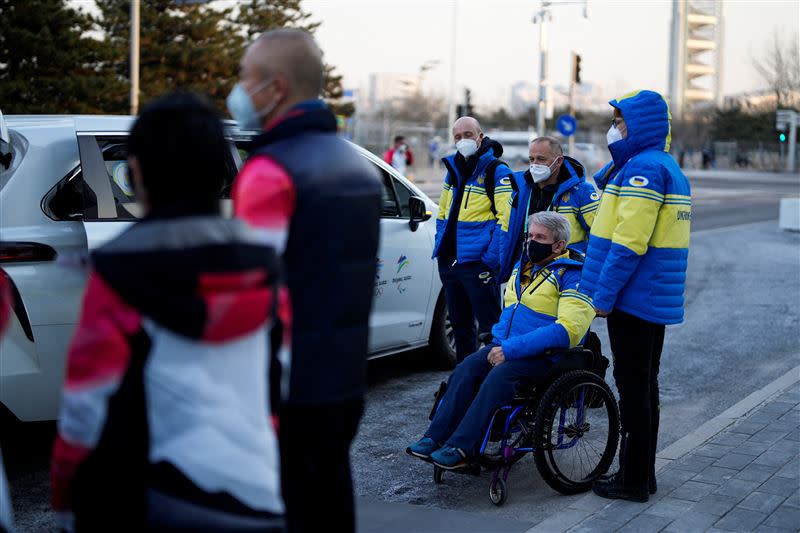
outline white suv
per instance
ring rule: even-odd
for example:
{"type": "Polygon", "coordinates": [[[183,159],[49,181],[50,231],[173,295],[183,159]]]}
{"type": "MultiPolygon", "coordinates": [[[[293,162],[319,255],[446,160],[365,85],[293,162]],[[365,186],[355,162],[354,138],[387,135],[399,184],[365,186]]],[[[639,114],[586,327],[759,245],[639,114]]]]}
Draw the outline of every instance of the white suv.
{"type": "MultiPolygon", "coordinates": [[[[134,118],[117,116],[9,116],[4,120],[0,113],[0,264],[11,280],[15,305],[9,329],[0,346],[0,404],[22,421],[54,419],[57,415],[67,347],[77,320],[87,272],[82,263],[88,252],[115,236],[139,217],[140,209],[135,202],[126,167],[126,137],[134,118]]],[[[370,357],[378,357],[429,345],[438,362],[452,367],[456,359],[439,277],[431,257],[434,239],[436,206],[424,193],[374,155],[353,144],[355,149],[378,168],[383,178],[383,207],[374,301],[370,322],[370,357]]],[[[235,174],[252,134],[238,131],[233,124],[228,124],[231,147],[231,180],[235,174]]],[[[229,185],[222,195],[223,211],[230,213],[229,185]]]]}

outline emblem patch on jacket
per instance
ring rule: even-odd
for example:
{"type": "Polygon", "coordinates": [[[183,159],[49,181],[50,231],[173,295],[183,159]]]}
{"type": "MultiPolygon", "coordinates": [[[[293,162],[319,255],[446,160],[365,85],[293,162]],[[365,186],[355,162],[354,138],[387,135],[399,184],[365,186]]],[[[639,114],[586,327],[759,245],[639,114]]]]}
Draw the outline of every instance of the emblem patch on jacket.
{"type": "Polygon", "coordinates": [[[599,199],[600,197],[599,193],[595,192],[594,192],[590,194],[590,198],[595,201],[599,199]]]}
{"type": "Polygon", "coordinates": [[[562,200],[565,202],[569,202],[570,197],[570,193],[568,192],[567,192],[562,196],[562,200]]]}
{"type": "Polygon", "coordinates": [[[480,175],[477,179],[477,183],[480,185],[483,185],[485,181],[485,177],[484,175],[480,175]]]}
{"type": "Polygon", "coordinates": [[[633,177],[632,177],[628,180],[629,184],[635,187],[644,187],[649,184],[649,180],[643,176],[635,176],[633,177]]]}

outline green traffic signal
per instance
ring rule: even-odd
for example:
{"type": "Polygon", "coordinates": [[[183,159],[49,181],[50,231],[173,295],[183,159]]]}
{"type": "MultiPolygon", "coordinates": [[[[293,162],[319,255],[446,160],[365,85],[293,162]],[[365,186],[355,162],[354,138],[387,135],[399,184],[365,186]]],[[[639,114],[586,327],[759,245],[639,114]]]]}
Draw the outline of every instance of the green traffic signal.
{"type": "Polygon", "coordinates": [[[786,141],[786,137],[785,133],[780,133],[779,136],[779,140],[781,143],[786,141]]]}

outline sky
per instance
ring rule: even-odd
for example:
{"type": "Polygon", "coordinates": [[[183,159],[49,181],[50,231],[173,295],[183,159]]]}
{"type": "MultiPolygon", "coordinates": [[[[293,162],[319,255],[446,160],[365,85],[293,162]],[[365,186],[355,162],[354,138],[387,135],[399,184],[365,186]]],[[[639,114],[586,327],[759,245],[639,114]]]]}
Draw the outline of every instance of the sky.
{"type": "MultiPolygon", "coordinates": [[[[302,0],[302,7],[323,24],[317,31],[317,38],[328,62],[336,66],[348,88],[364,87],[371,72],[416,73],[425,61],[439,60],[440,64],[426,75],[424,88],[445,94],[449,86],[453,15],[456,10],[456,93],[461,95],[464,87],[470,88],[478,105],[494,107],[508,102],[511,85],[517,81],[537,82],[539,66],[538,40],[540,28],[531,21],[541,2],[516,0],[302,0]]],[[[584,19],[581,5],[557,5],[552,8],[553,19],[549,26],[550,78],[552,85],[566,85],[569,80],[571,50],[582,55],[582,80],[592,84],[609,98],[636,89],[648,88],[663,92],[667,90],[669,38],[672,4],[670,0],[589,0],[589,18],[584,19]]],[[[752,66],[752,58],[762,56],[776,31],[788,38],[797,34],[800,27],[800,0],[726,0],[724,6],[723,95],[763,89],[765,84],[752,66]]]]}

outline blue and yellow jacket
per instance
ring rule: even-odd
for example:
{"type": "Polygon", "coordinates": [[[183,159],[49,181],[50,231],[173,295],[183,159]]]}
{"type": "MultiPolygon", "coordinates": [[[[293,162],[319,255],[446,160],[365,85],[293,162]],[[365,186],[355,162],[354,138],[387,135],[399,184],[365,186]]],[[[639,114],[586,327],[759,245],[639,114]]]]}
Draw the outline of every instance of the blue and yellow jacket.
{"type": "Polygon", "coordinates": [[[543,267],[532,266],[525,256],[516,264],[505,290],[504,307],[498,322],[492,329],[493,341],[501,346],[506,359],[511,360],[537,356],[549,349],[572,348],[581,345],[595,315],[591,299],[578,290],[582,263],[569,258],[569,253],[565,253],[543,267]]]}
{"type": "Polygon", "coordinates": [[[609,103],[621,111],[627,127],[627,137],[608,146],[613,160],[594,179],[603,190],[597,215],[592,228],[581,283],[581,290],[590,296],[598,309],[605,311],[618,309],[657,324],[675,324],[683,321],[684,292],[692,211],[690,183],[668,152],[671,139],[670,116],[667,101],[654,91],[636,91],[609,103]]]}
{"type": "Polygon", "coordinates": [[[462,176],[456,163],[457,153],[442,159],[447,171],[440,199],[436,229],[436,237],[433,255],[434,259],[439,256],[443,238],[450,224],[455,224],[456,258],[459,263],[481,261],[495,273],[499,266],[499,243],[493,242],[501,237],[499,227],[502,219],[506,217],[512,190],[510,182],[512,171],[508,166],[502,163],[496,166],[494,172],[487,173],[487,167],[502,154],[502,146],[485,136],[477,156],[478,160],[474,170],[470,176],[462,176]],[[494,183],[494,212],[490,197],[491,185],[487,193],[486,181],[491,179],[494,183]],[[460,202],[456,201],[460,186],[464,187],[460,202]]]}
{"type": "MultiPolygon", "coordinates": [[[[592,184],[586,181],[584,167],[577,160],[565,156],[561,171],[569,176],[559,184],[548,209],[563,214],[570,222],[572,230],[569,247],[585,255],[588,244],[588,237],[599,203],[599,195],[592,184]]],[[[499,249],[496,253],[499,257],[500,267],[498,271],[498,279],[502,282],[508,279],[515,260],[515,253],[519,248],[519,242],[522,237],[534,183],[529,170],[514,173],[512,177],[512,192],[509,209],[504,210],[504,216],[501,222],[501,239],[495,239],[499,249]]]]}

